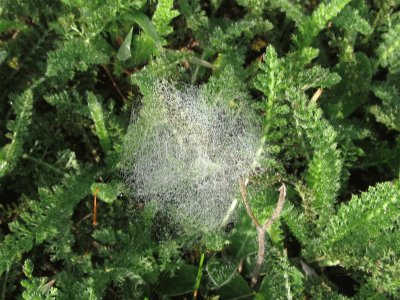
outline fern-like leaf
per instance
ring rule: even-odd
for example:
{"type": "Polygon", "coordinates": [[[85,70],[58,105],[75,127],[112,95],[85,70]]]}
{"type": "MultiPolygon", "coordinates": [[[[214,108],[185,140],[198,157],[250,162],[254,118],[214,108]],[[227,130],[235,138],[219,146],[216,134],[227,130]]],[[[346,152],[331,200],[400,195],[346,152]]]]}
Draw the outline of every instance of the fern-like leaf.
{"type": "Polygon", "coordinates": [[[88,43],[80,39],[76,39],[64,42],[62,46],[58,49],[49,53],[48,58],[46,75],[50,77],[56,76],[65,80],[72,79],[77,71],[83,72],[88,70],[91,65],[108,63],[108,56],[101,50],[96,48],[94,43],[88,43]]]}
{"type": "MultiPolygon", "coordinates": [[[[70,221],[75,205],[85,196],[90,192],[90,187],[93,181],[94,171],[86,171],[81,174],[66,178],[62,186],[55,187],[52,191],[45,189],[40,189],[39,192],[40,201],[30,201],[30,210],[20,214],[22,221],[16,221],[10,224],[11,234],[6,236],[5,240],[0,245],[0,274],[9,269],[12,264],[20,260],[22,254],[32,249],[33,245],[38,245],[47,240],[56,239],[61,239],[62,251],[69,251],[72,242],[70,234],[67,230],[71,226],[66,226],[70,221]]],[[[57,245],[56,241],[52,242],[57,245]]]]}
{"type": "Polygon", "coordinates": [[[154,24],[156,30],[160,36],[165,38],[167,36],[172,33],[173,29],[171,25],[170,24],[173,19],[179,15],[178,11],[173,9],[173,0],[161,0],[163,1],[159,1],[155,12],[152,18],[152,20],[154,24]]]}
{"type": "Polygon", "coordinates": [[[303,21],[305,17],[303,10],[300,4],[296,3],[293,3],[293,1],[287,0],[274,0],[276,1],[272,1],[271,5],[278,8],[283,12],[285,13],[287,17],[295,22],[297,26],[301,26],[301,24],[303,21]]]}
{"type": "Polygon", "coordinates": [[[334,0],[332,1],[325,1],[320,4],[313,12],[311,16],[306,17],[298,28],[299,32],[294,38],[294,41],[299,48],[307,47],[311,45],[314,39],[323,29],[326,25],[328,21],[337,16],[342,9],[351,1],[349,0],[334,0]]]}
{"type": "Polygon", "coordinates": [[[11,142],[0,149],[0,178],[4,176],[16,167],[18,160],[21,156],[23,151],[23,144],[28,132],[28,127],[31,122],[31,118],[33,105],[33,95],[31,90],[27,90],[21,95],[12,97],[11,103],[14,109],[16,115],[16,119],[8,122],[7,127],[10,132],[7,136],[11,139],[11,142]]]}
{"type": "Polygon", "coordinates": [[[377,290],[384,290],[394,296],[399,297],[398,287],[400,283],[400,241],[398,217],[400,213],[400,181],[381,183],[358,196],[353,196],[349,203],[341,205],[336,215],[330,218],[325,229],[320,238],[315,240],[307,245],[307,255],[318,258],[322,264],[331,265],[339,264],[349,268],[354,268],[368,273],[372,275],[368,280],[374,285],[377,290]]]}
{"type": "Polygon", "coordinates": [[[389,30],[383,36],[383,41],[379,46],[377,50],[378,60],[379,64],[383,67],[388,67],[391,73],[395,73],[400,71],[400,55],[398,50],[400,47],[400,12],[392,16],[389,30]]]}
{"type": "Polygon", "coordinates": [[[101,105],[94,94],[90,92],[88,92],[87,96],[88,104],[92,119],[93,119],[95,127],[95,132],[98,137],[100,141],[101,146],[104,152],[107,153],[111,150],[111,142],[105,123],[104,114],[101,105]]]}
{"type": "Polygon", "coordinates": [[[373,89],[374,94],[382,100],[382,105],[377,105],[371,106],[369,110],[375,117],[377,121],[385,125],[389,128],[400,132],[400,98],[399,93],[396,86],[384,83],[377,85],[373,86],[372,91],[373,89]]]}
{"type": "Polygon", "coordinates": [[[332,213],[336,196],[340,186],[340,177],[342,164],[336,142],[336,133],[334,129],[322,116],[322,112],[314,102],[306,100],[305,96],[292,89],[287,92],[289,97],[293,99],[296,103],[295,105],[294,118],[300,132],[304,130],[303,134],[308,138],[313,150],[313,155],[310,159],[306,180],[312,191],[311,195],[310,212],[313,216],[315,222],[322,226],[330,217],[332,213]]]}

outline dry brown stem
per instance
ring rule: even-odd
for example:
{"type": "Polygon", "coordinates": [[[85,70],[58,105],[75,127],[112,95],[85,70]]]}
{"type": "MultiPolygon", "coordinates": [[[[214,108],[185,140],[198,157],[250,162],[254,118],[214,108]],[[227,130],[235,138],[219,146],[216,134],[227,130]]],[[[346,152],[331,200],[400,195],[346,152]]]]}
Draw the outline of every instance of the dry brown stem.
{"type": "Polygon", "coordinates": [[[246,208],[247,213],[250,217],[254,225],[256,226],[258,242],[258,250],[257,261],[255,266],[253,272],[251,283],[253,288],[257,283],[261,268],[265,258],[265,234],[268,229],[279,217],[283,209],[284,204],[286,199],[286,187],[283,183],[279,190],[279,199],[276,207],[271,217],[268,219],[261,225],[253,213],[248,200],[246,185],[241,177],[239,180],[240,191],[246,208]]]}

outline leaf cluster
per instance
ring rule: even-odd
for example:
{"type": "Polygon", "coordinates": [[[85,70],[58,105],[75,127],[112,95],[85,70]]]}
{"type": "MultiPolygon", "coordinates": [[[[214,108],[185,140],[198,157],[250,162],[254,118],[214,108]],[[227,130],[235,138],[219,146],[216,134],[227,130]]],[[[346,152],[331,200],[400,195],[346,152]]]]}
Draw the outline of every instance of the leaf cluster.
{"type": "MultiPolygon", "coordinates": [[[[227,1],[173,0],[146,1],[98,0],[18,1],[2,0],[0,11],[0,167],[0,296],[4,299],[119,299],[192,297],[193,293],[207,299],[395,299],[400,297],[400,205],[400,136],[399,1],[334,0],[330,1],[248,0],[227,1]],[[239,181],[231,204],[237,211],[237,220],[215,231],[178,235],[179,223],[172,223],[149,202],[129,194],[121,176],[125,137],[131,120],[147,112],[149,122],[157,122],[151,95],[160,79],[166,80],[179,91],[192,83],[209,99],[220,99],[233,111],[243,112],[247,106],[259,117],[253,120],[262,132],[254,157],[254,167],[246,179],[249,202],[256,217],[262,222],[270,218],[278,200],[278,187],[285,182],[288,196],[281,217],[269,228],[265,242],[266,254],[258,285],[251,287],[250,283],[257,258],[257,233],[240,200],[239,181]]],[[[134,139],[141,141],[145,132],[137,128],[134,139]]]]}

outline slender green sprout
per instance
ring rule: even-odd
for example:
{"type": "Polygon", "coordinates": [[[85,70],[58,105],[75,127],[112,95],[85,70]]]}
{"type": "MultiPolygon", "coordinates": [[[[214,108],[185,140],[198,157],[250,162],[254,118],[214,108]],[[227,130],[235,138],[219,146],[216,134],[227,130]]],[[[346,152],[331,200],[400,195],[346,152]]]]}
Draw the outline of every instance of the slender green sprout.
{"type": "Polygon", "coordinates": [[[193,299],[197,299],[198,289],[200,285],[203,271],[203,266],[205,254],[203,253],[202,252],[199,264],[198,272],[195,284],[193,296],[193,299]]]}

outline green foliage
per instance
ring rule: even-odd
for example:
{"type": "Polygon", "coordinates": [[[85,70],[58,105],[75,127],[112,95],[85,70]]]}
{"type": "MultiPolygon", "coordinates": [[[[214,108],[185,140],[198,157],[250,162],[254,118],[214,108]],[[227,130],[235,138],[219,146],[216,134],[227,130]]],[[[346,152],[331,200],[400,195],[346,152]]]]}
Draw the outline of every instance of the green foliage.
{"type": "Polygon", "coordinates": [[[400,259],[398,225],[400,188],[399,181],[381,183],[361,195],[352,197],[348,204],[341,205],[336,215],[329,221],[323,234],[315,241],[308,245],[307,250],[313,253],[313,257],[319,257],[323,264],[338,264],[350,268],[358,269],[368,272],[371,277],[367,279],[377,290],[381,288],[396,297],[399,297],[398,282],[400,272],[399,263],[400,259]],[[386,232],[385,237],[380,234],[386,232]]]}
{"type": "Polygon", "coordinates": [[[93,93],[89,92],[87,95],[88,102],[88,106],[90,111],[90,113],[95,125],[95,130],[96,134],[98,137],[103,151],[107,153],[111,148],[111,143],[105,123],[104,116],[102,109],[102,108],[96,97],[93,93]]]}
{"type": "MultiPolygon", "coordinates": [[[[196,290],[198,299],[397,299],[400,295],[400,182],[400,75],[399,62],[400,24],[399,1],[326,0],[320,1],[258,0],[212,1],[196,0],[109,0],[12,1],[2,0],[0,11],[0,297],[4,299],[145,299],[192,298],[196,290]],[[188,175],[178,171],[183,159],[171,153],[168,136],[182,136],[181,145],[187,146],[190,134],[182,134],[189,128],[203,129],[202,134],[209,139],[217,126],[212,121],[226,118],[228,113],[254,125],[261,134],[259,142],[240,139],[246,131],[240,121],[229,127],[229,147],[223,147],[205,159],[207,151],[189,151],[188,158],[201,158],[199,167],[215,168],[217,153],[227,167],[252,152],[243,175],[250,207],[261,223],[271,217],[279,196],[278,188],[284,183],[287,188],[286,201],[280,215],[266,233],[264,258],[257,284],[252,283],[258,252],[257,231],[244,207],[236,174],[228,186],[213,182],[201,193],[193,187],[178,202],[192,209],[191,216],[177,209],[176,220],[169,217],[154,200],[160,198],[155,185],[162,182],[170,201],[177,201],[173,182],[176,174],[185,185],[192,180],[196,165],[190,165],[188,175]],[[147,160],[148,174],[163,174],[147,184],[156,191],[144,198],[124,184],[120,170],[136,168],[135,155],[156,128],[169,128],[172,119],[182,121],[179,127],[157,136],[157,147],[146,148],[146,157],[163,158],[169,163],[158,169],[147,160]],[[203,113],[179,114],[194,98],[204,98],[203,113]],[[172,93],[185,103],[174,108],[158,105],[172,93]],[[230,196],[223,209],[216,200],[222,191],[230,196]],[[206,221],[215,218],[214,231],[204,230],[206,221]],[[242,149],[238,158],[227,149],[242,149]],[[95,196],[97,225],[93,225],[95,196]],[[201,194],[206,201],[192,202],[201,194]],[[184,230],[189,223],[198,225],[184,230]],[[218,104],[227,109],[217,111],[218,104]]],[[[132,176],[132,183],[138,183],[138,176],[132,176]]]]}
{"type": "Polygon", "coordinates": [[[24,288],[24,292],[22,294],[23,299],[32,300],[38,299],[42,299],[49,300],[56,299],[57,294],[57,289],[51,286],[54,284],[54,280],[46,283],[46,278],[35,278],[33,275],[33,263],[29,260],[25,260],[23,267],[23,273],[28,278],[21,281],[22,288],[24,288]]]}
{"type": "Polygon", "coordinates": [[[351,1],[349,0],[334,0],[332,1],[325,1],[320,4],[313,12],[311,16],[308,16],[302,20],[301,24],[299,24],[299,31],[298,35],[294,36],[294,41],[299,48],[310,46],[312,44],[313,40],[324,28],[331,19],[337,16],[340,11],[351,1]]]}
{"type": "Polygon", "coordinates": [[[389,24],[389,30],[383,34],[382,39],[383,39],[381,43],[377,49],[378,63],[383,67],[388,67],[390,73],[395,73],[400,72],[399,57],[398,51],[395,50],[400,46],[400,42],[398,37],[400,33],[400,13],[392,14],[389,24]]]}
{"type": "Polygon", "coordinates": [[[0,149],[0,178],[4,176],[15,168],[23,152],[23,145],[28,133],[28,126],[30,125],[33,106],[33,94],[31,90],[27,90],[22,94],[18,96],[13,95],[11,102],[13,106],[16,116],[15,120],[9,121],[7,124],[7,128],[10,132],[5,136],[12,141],[0,149]]]}
{"type": "Polygon", "coordinates": [[[132,16],[133,20],[139,25],[148,36],[152,39],[155,44],[159,43],[159,37],[155,28],[153,24],[149,18],[145,15],[141,13],[134,13],[132,16]]]}
{"type": "Polygon", "coordinates": [[[215,287],[215,288],[219,288],[228,283],[232,281],[232,279],[236,274],[236,265],[231,261],[218,259],[214,257],[208,260],[206,268],[208,276],[210,280],[215,287]]]}
{"type": "MultiPolygon", "coordinates": [[[[265,63],[260,67],[264,71],[257,78],[255,85],[256,88],[264,93],[267,98],[261,104],[257,103],[256,105],[262,108],[266,113],[264,118],[263,135],[263,148],[268,142],[269,152],[279,152],[281,148],[279,145],[282,141],[283,135],[278,129],[284,127],[287,123],[285,116],[289,110],[288,104],[284,100],[282,97],[283,91],[285,87],[283,80],[284,74],[276,53],[273,47],[268,47],[266,52],[265,63]],[[282,103],[277,104],[278,101],[282,103]]],[[[262,147],[259,156],[265,151],[262,147]]]]}
{"type": "Polygon", "coordinates": [[[91,188],[93,194],[98,194],[98,197],[103,201],[107,203],[112,204],[125,189],[123,185],[122,185],[120,181],[112,181],[108,183],[94,183],[91,188]]]}
{"type": "Polygon", "coordinates": [[[279,8],[280,10],[281,11],[285,13],[287,17],[295,22],[297,26],[301,26],[301,24],[305,18],[301,5],[292,1],[284,0],[276,0],[278,1],[273,1],[271,4],[275,7],[279,8]]]}
{"type": "Polygon", "coordinates": [[[122,44],[117,54],[117,59],[124,61],[130,58],[131,56],[131,44],[132,42],[133,26],[129,31],[122,44]]]}
{"type": "MultiPolygon", "coordinates": [[[[153,15],[152,20],[154,23],[155,28],[159,36],[163,37],[164,38],[166,37],[173,32],[173,29],[170,23],[173,19],[179,15],[179,11],[173,9],[173,1],[171,0],[164,0],[166,1],[162,1],[158,2],[156,10],[153,15]]],[[[167,42],[165,41],[164,40],[163,44],[167,42]]]]}
{"type": "Polygon", "coordinates": [[[176,296],[188,293],[192,291],[196,280],[197,272],[197,267],[190,265],[183,265],[180,269],[176,271],[174,275],[162,281],[162,283],[158,286],[157,290],[161,295],[170,296],[176,296]]]}
{"type": "Polygon", "coordinates": [[[329,103],[326,108],[327,112],[333,117],[342,119],[343,117],[347,117],[364,104],[369,89],[371,84],[372,75],[371,64],[369,60],[365,54],[357,51],[349,61],[343,61],[336,65],[334,70],[342,77],[342,81],[331,90],[332,95],[335,95],[335,99],[334,103],[329,103]]]}
{"type": "Polygon", "coordinates": [[[179,15],[179,12],[173,9],[173,1],[168,0],[159,2],[151,20],[146,16],[138,13],[133,16],[134,19],[143,30],[145,32],[138,35],[134,36],[135,45],[133,51],[133,62],[136,64],[140,64],[148,60],[151,55],[161,50],[160,46],[166,44],[165,38],[172,32],[171,22],[175,17],[179,15]]]}
{"type": "Polygon", "coordinates": [[[374,86],[372,90],[376,96],[382,100],[382,105],[375,105],[370,107],[370,112],[374,115],[378,122],[381,122],[389,128],[395,130],[400,131],[400,126],[399,122],[400,114],[400,98],[399,93],[396,86],[386,83],[381,83],[381,84],[374,86]]]}
{"type": "Polygon", "coordinates": [[[245,279],[241,276],[237,274],[236,274],[229,283],[229,284],[222,286],[217,292],[221,297],[222,298],[230,299],[236,296],[237,295],[241,295],[244,297],[249,297],[253,295],[253,294],[248,284],[245,279]]]}
{"type": "Polygon", "coordinates": [[[61,79],[72,79],[74,76],[76,71],[87,71],[92,64],[104,64],[108,62],[108,57],[102,52],[83,40],[74,40],[65,42],[59,49],[49,53],[49,56],[46,75],[52,77],[57,76],[61,79]]]}
{"type": "Polygon", "coordinates": [[[372,32],[372,28],[368,21],[361,16],[360,15],[360,11],[351,7],[352,6],[346,6],[341,12],[335,20],[335,25],[345,31],[350,32],[356,32],[360,33],[364,35],[370,35],[372,32]]]}
{"type": "Polygon", "coordinates": [[[73,240],[70,230],[70,226],[65,225],[70,223],[70,219],[74,208],[82,198],[88,194],[90,190],[90,184],[94,175],[92,170],[66,179],[62,186],[54,187],[53,190],[39,189],[39,195],[40,201],[30,201],[29,210],[20,214],[21,221],[15,221],[9,225],[13,235],[8,235],[0,246],[1,259],[0,262],[0,274],[9,269],[14,263],[20,260],[21,256],[35,245],[48,241],[54,247],[53,254],[56,257],[62,257],[71,251],[73,240]]]}
{"type": "MultiPolygon", "coordinates": [[[[310,160],[306,176],[306,180],[311,192],[309,199],[304,199],[306,205],[311,205],[307,208],[307,212],[313,219],[317,220],[318,225],[323,226],[333,213],[333,207],[338,190],[341,170],[341,162],[339,153],[336,142],[336,134],[334,129],[326,120],[322,119],[322,113],[317,107],[314,102],[309,102],[302,96],[297,103],[299,108],[294,112],[296,123],[305,131],[304,135],[308,138],[313,151],[313,156],[310,160]],[[324,137],[322,140],[321,135],[324,137]]],[[[297,97],[294,93],[293,97],[297,97]]]]}
{"type": "Polygon", "coordinates": [[[290,264],[284,251],[282,254],[277,252],[271,254],[269,257],[269,268],[263,281],[256,299],[300,299],[303,292],[303,274],[296,268],[290,264]]]}

